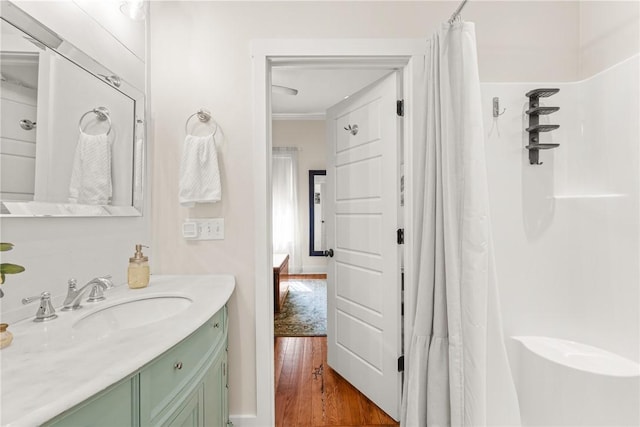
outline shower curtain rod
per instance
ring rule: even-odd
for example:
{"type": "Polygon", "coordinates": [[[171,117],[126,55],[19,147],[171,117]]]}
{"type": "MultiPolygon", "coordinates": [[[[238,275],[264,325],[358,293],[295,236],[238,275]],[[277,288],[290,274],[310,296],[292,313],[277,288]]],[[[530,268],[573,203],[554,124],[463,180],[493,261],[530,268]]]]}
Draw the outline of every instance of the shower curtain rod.
{"type": "Polygon", "coordinates": [[[452,24],[457,17],[465,6],[468,0],[463,0],[461,3],[452,15],[450,19],[448,21],[449,24],[452,24]]]}

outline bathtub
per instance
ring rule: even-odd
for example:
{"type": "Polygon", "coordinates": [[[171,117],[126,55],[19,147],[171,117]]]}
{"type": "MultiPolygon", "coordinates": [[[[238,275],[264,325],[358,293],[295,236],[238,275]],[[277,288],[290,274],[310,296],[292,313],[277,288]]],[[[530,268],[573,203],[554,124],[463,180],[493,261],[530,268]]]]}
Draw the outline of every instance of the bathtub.
{"type": "Polygon", "coordinates": [[[640,365],[633,361],[601,349],[575,342],[548,337],[526,336],[513,336],[510,345],[511,363],[519,401],[523,426],[640,426],[640,365]]]}

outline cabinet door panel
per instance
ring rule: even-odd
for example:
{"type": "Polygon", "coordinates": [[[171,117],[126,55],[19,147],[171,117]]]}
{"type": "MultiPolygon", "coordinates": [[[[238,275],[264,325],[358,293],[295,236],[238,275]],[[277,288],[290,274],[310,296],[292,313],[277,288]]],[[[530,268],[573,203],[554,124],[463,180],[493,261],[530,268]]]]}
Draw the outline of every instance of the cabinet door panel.
{"type": "Polygon", "coordinates": [[[217,314],[189,337],[165,353],[141,371],[141,413],[144,426],[147,419],[150,424],[154,424],[160,419],[164,419],[166,409],[180,401],[182,393],[187,390],[194,379],[208,362],[212,356],[213,349],[222,341],[225,332],[224,325],[224,311],[220,310],[217,314]]]}
{"type": "Polygon", "coordinates": [[[203,399],[203,386],[199,385],[185,400],[184,403],[177,408],[175,417],[165,424],[166,427],[200,427],[204,426],[203,399]]]}
{"type": "Polygon", "coordinates": [[[214,362],[207,372],[204,378],[204,408],[206,424],[209,427],[226,427],[227,423],[226,396],[227,392],[226,375],[226,342],[225,349],[218,354],[214,362]]]}
{"type": "Polygon", "coordinates": [[[58,417],[46,424],[46,426],[103,427],[111,427],[116,426],[123,427],[137,425],[137,413],[135,408],[133,408],[132,401],[133,394],[132,389],[133,385],[131,379],[128,379],[102,393],[99,394],[58,417]]]}

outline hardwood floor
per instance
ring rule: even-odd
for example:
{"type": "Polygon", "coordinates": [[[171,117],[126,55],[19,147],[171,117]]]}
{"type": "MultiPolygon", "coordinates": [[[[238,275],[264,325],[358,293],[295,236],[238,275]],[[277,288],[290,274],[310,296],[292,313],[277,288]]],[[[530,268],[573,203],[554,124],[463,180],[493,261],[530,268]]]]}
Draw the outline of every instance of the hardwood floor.
{"type": "Polygon", "coordinates": [[[276,427],[305,426],[400,426],[326,364],[327,337],[276,337],[275,342],[275,392],[276,427]]]}

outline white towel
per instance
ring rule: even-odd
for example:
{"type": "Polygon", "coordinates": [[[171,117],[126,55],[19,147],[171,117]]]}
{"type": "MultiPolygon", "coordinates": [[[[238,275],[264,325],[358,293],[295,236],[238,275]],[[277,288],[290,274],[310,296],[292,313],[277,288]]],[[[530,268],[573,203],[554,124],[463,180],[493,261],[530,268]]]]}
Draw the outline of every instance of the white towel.
{"type": "Polygon", "coordinates": [[[187,135],[183,147],[183,151],[180,169],[179,194],[179,200],[181,205],[187,207],[192,207],[197,203],[211,203],[221,201],[221,183],[216,148],[213,135],[203,136],[204,137],[187,135]]]}
{"type": "Polygon", "coordinates": [[[111,157],[111,146],[106,134],[92,135],[80,132],[73,162],[69,192],[69,202],[76,203],[98,205],[111,204],[112,190],[111,157]]]}

